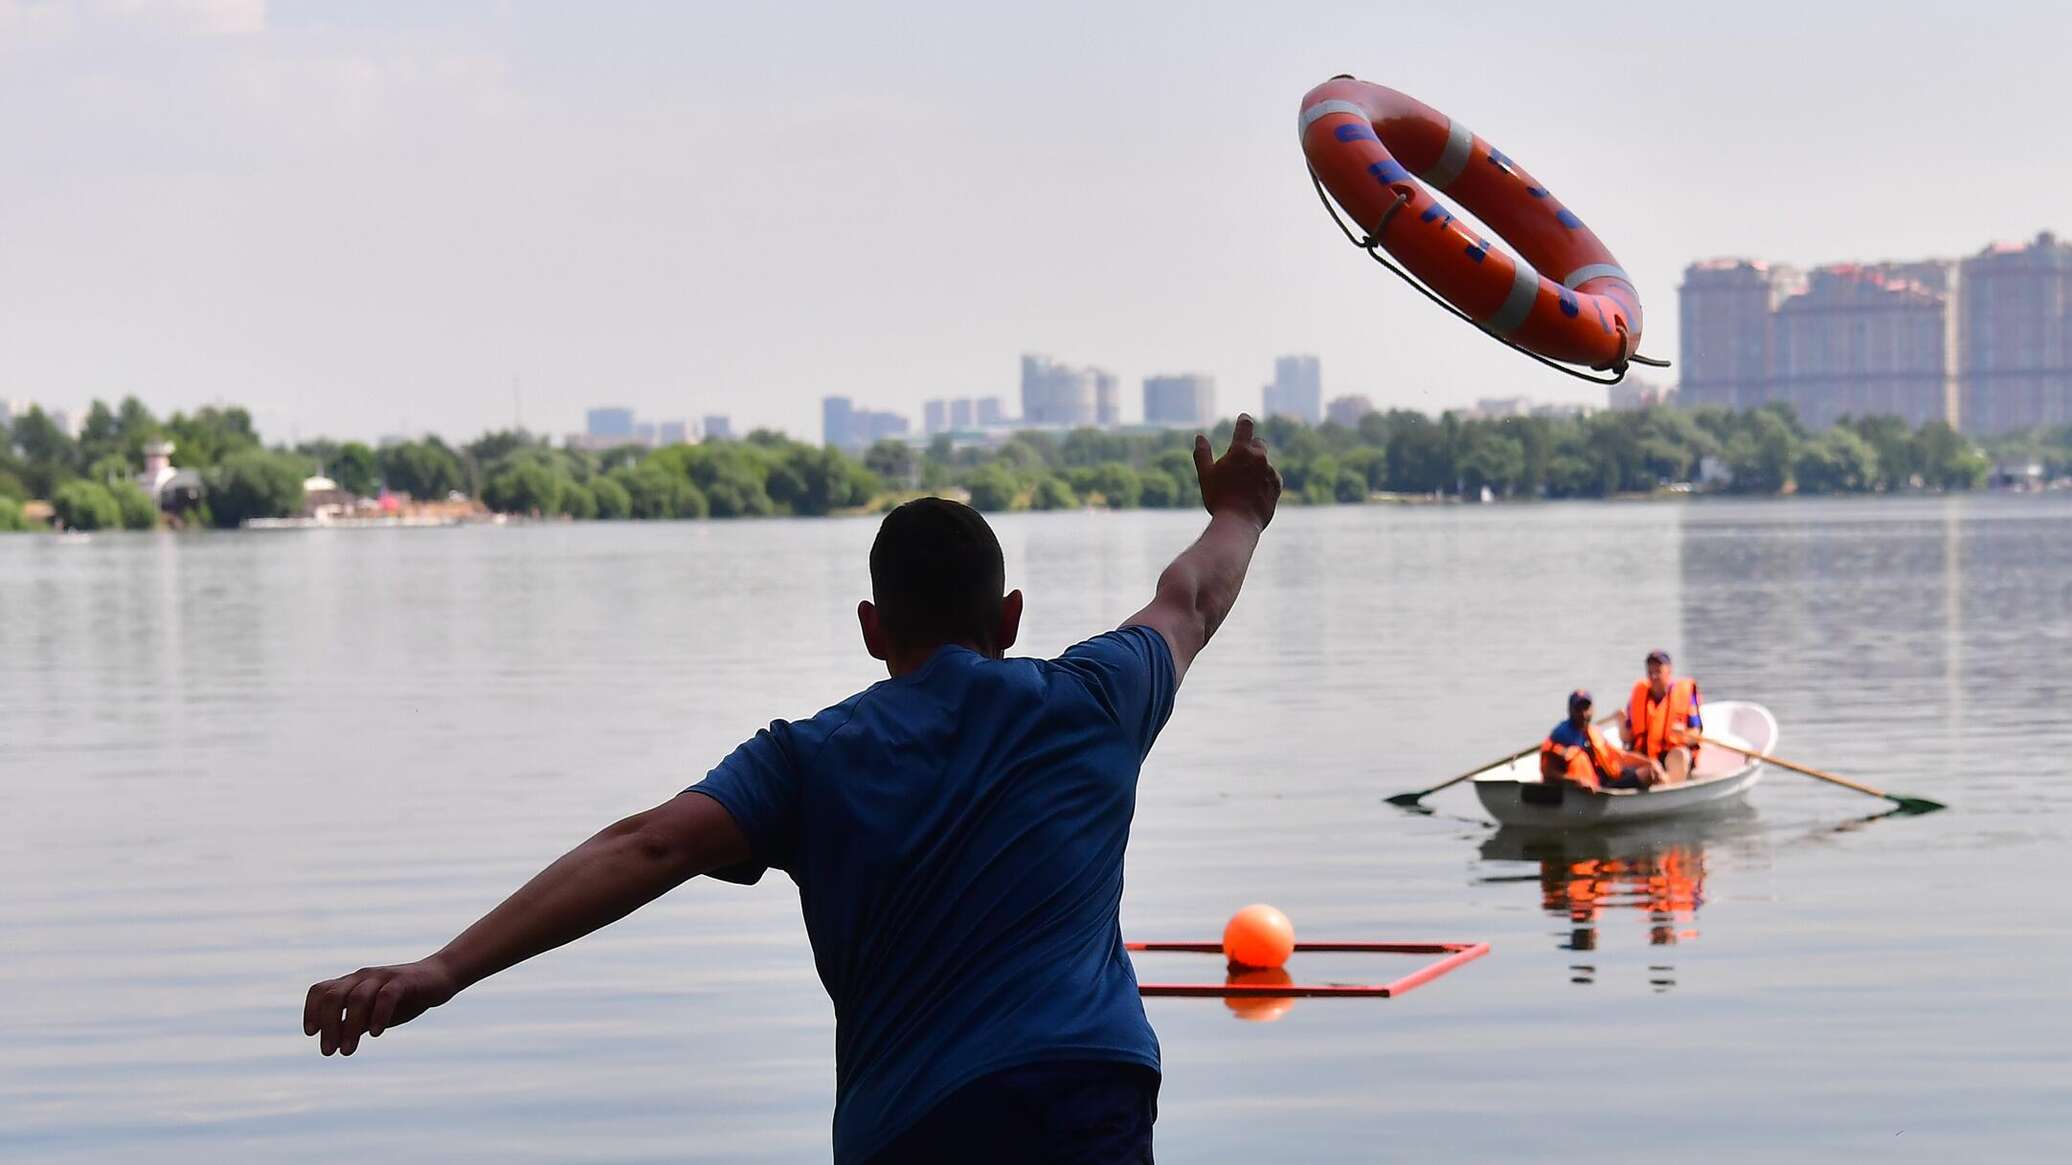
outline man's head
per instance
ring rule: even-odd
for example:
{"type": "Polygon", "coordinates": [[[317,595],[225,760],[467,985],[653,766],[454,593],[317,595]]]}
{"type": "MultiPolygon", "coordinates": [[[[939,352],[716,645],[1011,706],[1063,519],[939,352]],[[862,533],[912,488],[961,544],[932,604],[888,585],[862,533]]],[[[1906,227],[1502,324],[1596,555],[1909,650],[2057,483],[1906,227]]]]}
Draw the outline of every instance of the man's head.
{"type": "Polygon", "coordinates": [[[1645,662],[1647,678],[1652,695],[1659,698],[1666,690],[1672,676],[1670,655],[1665,650],[1656,649],[1647,654],[1645,662]]]}
{"type": "Polygon", "coordinates": [[[999,542],[981,515],[968,506],[939,498],[923,498],[900,505],[883,519],[869,556],[874,599],[859,603],[858,614],[867,649],[896,675],[918,665],[939,646],[962,643],[996,659],[1013,645],[1023,604],[1019,591],[1004,594],[1004,561],[999,542]]]}
{"type": "Polygon", "coordinates": [[[1591,694],[1586,690],[1577,689],[1569,694],[1567,703],[1569,723],[1579,728],[1587,726],[1592,721],[1593,701],[1591,694]]]}

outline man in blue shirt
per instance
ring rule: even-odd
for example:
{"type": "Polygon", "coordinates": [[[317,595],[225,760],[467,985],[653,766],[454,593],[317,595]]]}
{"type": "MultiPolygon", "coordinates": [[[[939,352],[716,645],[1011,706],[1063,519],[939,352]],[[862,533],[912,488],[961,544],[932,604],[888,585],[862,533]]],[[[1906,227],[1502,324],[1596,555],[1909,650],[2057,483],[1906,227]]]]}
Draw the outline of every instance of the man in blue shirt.
{"type": "Polygon", "coordinates": [[[479,979],[606,925],[699,873],[749,883],[776,867],[796,881],[819,975],[836,1008],[838,1081],[833,1143],[836,1161],[1149,1161],[1160,1060],[1118,927],[1123,862],[1140,765],[1167,717],[1184,672],[1231,609],[1281,486],[1248,417],[1241,416],[1222,459],[1198,436],[1193,454],[1210,520],[1204,534],[1161,574],[1152,602],[1117,629],[1084,642],[1054,660],[1008,659],[1023,608],[1020,591],[1007,592],[1000,545],[976,510],[933,498],[905,504],[885,518],[871,552],[873,598],[857,607],[863,640],[891,677],[807,720],[773,723],[673,800],[613,825],[561,858],[437,953],[415,963],[365,969],[311,987],[303,1024],[327,1056],[416,1017],[479,979]]]}

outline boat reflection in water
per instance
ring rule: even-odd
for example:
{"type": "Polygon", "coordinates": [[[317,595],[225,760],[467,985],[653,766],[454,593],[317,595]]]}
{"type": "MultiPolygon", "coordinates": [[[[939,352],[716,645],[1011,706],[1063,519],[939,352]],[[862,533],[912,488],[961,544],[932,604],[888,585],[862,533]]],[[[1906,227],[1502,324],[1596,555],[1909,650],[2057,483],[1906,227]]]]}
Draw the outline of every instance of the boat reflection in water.
{"type": "MultiPolygon", "coordinates": [[[[1612,927],[1629,912],[1637,915],[1649,948],[1669,948],[1698,939],[1697,913],[1706,901],[1707,847],[1760,835],[1759,816],[1751,807],[1741,807],[1692,818],[1643,822],[1616,829],[1555,831],[1511,826],[1500,828],[1482,843],[1479,854],[1486,861],[1538,863],[1538,874],[1486,876],[1484,883],[1530,882],[1538,884],[1542,909],[1567,924],[1557,936],[1560,948],[1580,953],[1598,951],[1600,923],[1612,927]]],[[[1664,957],[1648,965],[1649,984],[1659,992],[1675,987],[1675,967],[1664,957]]],[[[1571,963],[1571,983],[1590,984],[1597,980],[1596,960],[1571,963]]]]}

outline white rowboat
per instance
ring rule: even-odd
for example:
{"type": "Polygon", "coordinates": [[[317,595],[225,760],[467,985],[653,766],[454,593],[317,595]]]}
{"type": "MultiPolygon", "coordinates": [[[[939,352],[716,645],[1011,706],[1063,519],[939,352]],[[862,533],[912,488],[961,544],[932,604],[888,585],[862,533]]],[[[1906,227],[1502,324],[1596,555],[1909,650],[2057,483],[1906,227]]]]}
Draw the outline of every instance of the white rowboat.
{"type": "MultiPolygon", "coordinates": [[[[1701,747],[1695,773],[1683,784],[1647,790],[1627,789],[1592,790],[1540,780],[1538,752],[1475,774],[1470,781],[1486,809],[1502,824],[1551,828],[1593,828],[1680,815],[1711,812],[1735,805],[1760,780],[1763,764],[1730,749],[1712,745],[1701,747]]],[[[1773,753],[1779,730],[1774,716],[1760,704],[1736,701],[1706,702],[1702,708],[1706,736],[1764,753],[1773,753]]]]}

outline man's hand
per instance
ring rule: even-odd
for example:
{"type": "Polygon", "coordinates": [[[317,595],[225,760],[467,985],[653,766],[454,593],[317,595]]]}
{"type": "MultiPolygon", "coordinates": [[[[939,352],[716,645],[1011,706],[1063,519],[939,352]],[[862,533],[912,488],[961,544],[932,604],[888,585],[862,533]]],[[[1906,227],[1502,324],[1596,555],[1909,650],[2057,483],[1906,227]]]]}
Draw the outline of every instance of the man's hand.
{"type": "Polygon", "coordinates": [[[1255,437],[1253,418],[1241,413],[1235,424],[1230,446],[1221,459],[1212,459],[1212,448],[1207,437],[1197,434],[1193,454],[1204,505],[1212,516],[1230,513],[1250,519],[1263,530],[1272,520],[1282,485],[1280,476],[1269,462],[1265,443],[1255,437]]]}
{"type": "Polygon", "coordinates": [[[436,957],[405,964],[364,969],[311,986],[305,1003],[304,1034],[319,1038],[322,1054],[354,1054],[362,1035],[378,1038],[387,1028],[403,1024],[450,1000],[459,988],[452,975],[436,957]]]}

